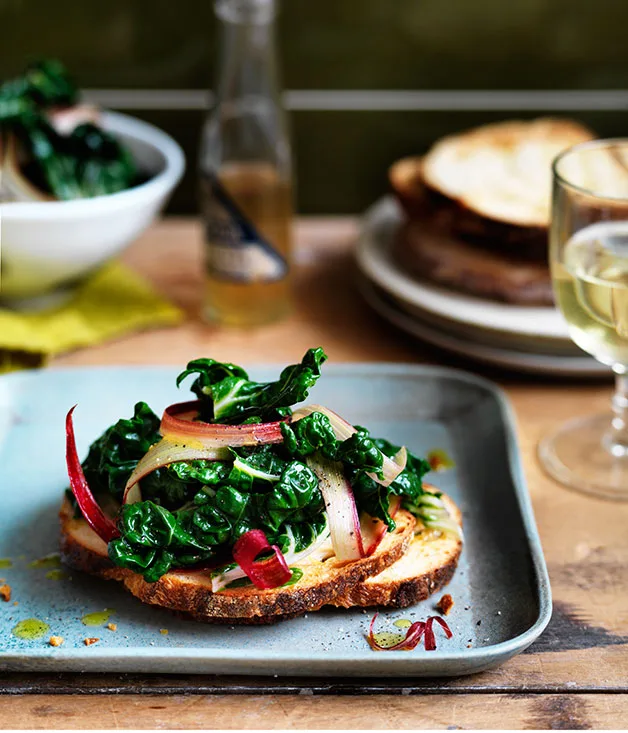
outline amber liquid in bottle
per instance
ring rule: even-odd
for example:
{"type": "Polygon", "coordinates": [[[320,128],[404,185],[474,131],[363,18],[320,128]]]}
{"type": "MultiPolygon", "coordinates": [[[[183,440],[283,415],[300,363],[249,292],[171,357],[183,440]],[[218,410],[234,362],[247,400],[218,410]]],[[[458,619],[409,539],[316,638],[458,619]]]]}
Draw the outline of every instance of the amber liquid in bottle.
{"type": "MultiPolygon", "coordinates": [[[[222,269],[213,264],[219,242],[213,241],[211,226],[206,231],[207,264],[205,302],[205,315],[208,320],[238,327],[261,325],[277,320],[288,313],[290,300],[289,261],[291,249],[292,209],[292,191],[290,182],[282,179],[276,169],[267,164],[250,162],[225,165],[217,176],[222,187],[236,205],[239,211],[255,228],[258,233],[286,260],[286,271],[267,278],[263,273],[253,274],[246,262],[234,263],[236,272],[222,269]],[[237,270],[242,270],[241,279],[237,277],[237,270]]],[[[208,207],[212,207],[213,194],[211,181],[202,181],[203,199],[208,207]]],[[[240,257],[239,253],[234,253],[234,258],[240,257]]]]}
{"type": "Polygon", "coordinates": [[[201,210],[204,226],[206,272],[204,306],[205,320],[229,326],[252,327],[269,323],[285,315],[291,306],[289,284],[293,195],[290,141],[277,78],[274,49],[274,0],[216,0],[216,13],[222,21],[222,54],[216,103],[205,125],[200,158],[200,184],[201,210]]]}

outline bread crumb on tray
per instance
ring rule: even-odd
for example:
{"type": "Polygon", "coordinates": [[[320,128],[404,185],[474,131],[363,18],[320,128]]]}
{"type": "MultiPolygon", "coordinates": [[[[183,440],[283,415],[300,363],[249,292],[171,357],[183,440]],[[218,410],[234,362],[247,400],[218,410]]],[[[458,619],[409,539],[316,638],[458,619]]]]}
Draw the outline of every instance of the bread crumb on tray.
{"type": "Polygon", "coordinates": [[[443,615],[448,615],[454,605],[453,597],[449,594],[445,594],[441,598],[436,605],[436,609],[443,615]]]}

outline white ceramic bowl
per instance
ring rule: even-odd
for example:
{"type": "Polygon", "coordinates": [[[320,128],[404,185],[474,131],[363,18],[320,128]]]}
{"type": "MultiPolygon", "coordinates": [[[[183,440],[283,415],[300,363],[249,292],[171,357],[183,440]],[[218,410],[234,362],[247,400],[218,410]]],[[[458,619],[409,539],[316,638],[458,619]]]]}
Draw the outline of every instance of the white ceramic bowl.
{"type": "Polygon", "coordinates": [[[185,165],[184,155],[178,144],[168,135],[152,125],[126,115],[108,112],[102,115],[102,126],[115,135],[131,152],[141,172],[149,177],[145,183],[118,193],[86,199],[68,201],[0,203],[0,299],[13,305],[35,306],[58,299],[59,293],[75,284],[88,273],[117,254],[142,233],[153,220],[181,178],[185,165]]]}

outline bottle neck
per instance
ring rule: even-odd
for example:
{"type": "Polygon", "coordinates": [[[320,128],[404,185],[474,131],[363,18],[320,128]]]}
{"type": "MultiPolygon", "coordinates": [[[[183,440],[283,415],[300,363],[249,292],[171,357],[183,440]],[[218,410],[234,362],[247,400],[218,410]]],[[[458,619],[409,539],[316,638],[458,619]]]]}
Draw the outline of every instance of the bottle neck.
{"type": "Polygon", "coordinates": [[[274,37],[274,2],[270,0],[219,0],[216,4],[216,13],[222,21],[222,45],[221,74],[218,82],[217,101],[222,102],[253,96],[275,99],[279,93],[274,37]]]}

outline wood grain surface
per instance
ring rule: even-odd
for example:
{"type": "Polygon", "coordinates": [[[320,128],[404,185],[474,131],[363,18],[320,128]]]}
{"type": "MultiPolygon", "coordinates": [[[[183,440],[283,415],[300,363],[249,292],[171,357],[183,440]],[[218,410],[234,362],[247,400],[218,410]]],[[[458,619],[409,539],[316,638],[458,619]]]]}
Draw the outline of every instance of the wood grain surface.
{"type": "Polygon", "coordinates": [[[567,694],[558,695],[500,694],[491,695],[471,694],[438,696],[368,697],[355,698],[304,696],[252,696],[244,699],[231,696],[116,696],[94,696],[77,701],[71,698],[47,695],[3,700],[1,710],[3,727],[23,729],[280,729],[308,730],[317,729],[474,729],[613,729],[625,721],[625,700],[622,696],[605,694],[567,694]]]}
{"type": "Polygon", "coordinates": [[[358,230],[355,219],[301,220],[297,236],[294,313],[286,321],[251,332],[231,331],[203,324],[198,317],[202,286],[200,230],[194,221],[171,219],[160,223],[130,248],[123,258],[187,311],[190,319],[178,329],[150,331],[58,358],[53,365],[157,363],[179,365],[202,354],[239,363],[288,363],[313,345],[323,345],[332,361],[392,361],[443,364],[460,367],[491,378],[505,389],[515,409],[524,467],[552,583],[555,613],[547,631],[529,650],[499,668],[475,676],[449,680],[264,680],[248,678],[80,675],[5,675],[0,681],[0,722],[4,728],[154,728],[427,728],[466,727],[497,728],[622,728],[628,701],[628,504],[606,502],[567,491],[544,475],[535,456],[539,439],[564,421],[577,415],[608,410],[612,383],[518,376],[468,363],[418,343],[391,328],[363,305],[355,288],[351,248],[358,230]]]}

